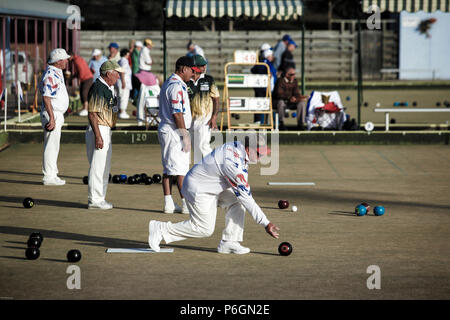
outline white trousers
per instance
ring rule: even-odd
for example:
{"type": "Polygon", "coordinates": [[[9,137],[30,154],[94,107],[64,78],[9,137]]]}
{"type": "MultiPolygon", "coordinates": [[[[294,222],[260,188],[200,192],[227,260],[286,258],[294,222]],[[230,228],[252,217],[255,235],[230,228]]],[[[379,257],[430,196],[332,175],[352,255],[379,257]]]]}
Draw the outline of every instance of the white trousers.
{"type": "Polygon", "coordinates": [[[160,144],[161,150],[161,155],[163,170],[163,174],[174,176],[179,176],[177,175],[185,176],[189,170],[190,158],[190,152],[183,152],[183,143],[178,133],[173,129],[168,126],[163,126],[158,129],[158,139],[160,144]]]}
{"type": "Polygon", "coordinates": [[[192,143],[194,155],[194,164],[201,162],[203,157],[205,157],[213,151],[210,145],[211,137],[211,129],[207,123],[210,120],[199,120],[195,119],[192,123],[190,130],[191,137],[193,138],[192,143]]]}
{"type": "Polygon", "coordinates": [[[85,133],[87,157],[90,165],[88,177],[88,199],[89,203],[98,203],[105,200],[108,184],[111,165],[112,146],[111,139],[111,127],[99,125],[99,130],[103,140],[103,149],[95,149],[95,135],[90,125],[89,125],[85,133]]]}
{"type": "Polygon", "coordinates": [[[217,209],[217,205],[226,209],[225,221],[225,228],[222,233],[222,240],[235,241],[243,241],[243,236],[245,216],[245,208],[239,202],[237,198],[230,188],[217,195],[204,194],[195,196],[195,204],[185,200],[190,213],[190,219],[182,222],[172,224],[171,222],[162,222],[162,235],[166,243],[183,240],[187,238],[199,238],[211,236],[215,228],[217,209]]]}
{"type": "Polygon", "coordinates": [[[125,112],[127,108],[129,100],[130,92],[130,90],[126,88],[124,89],[123,90],[120,86],[118,89],[119,94],[118,97],[118,105],[121,112],[125,112]]]}
{"type": "Polygon", "coordinates": [[[51,179],[56,177],[58,173],[57,161],[59,153],[60,148],[60,144],[61,130],[64,123],[64,114],[61,112],[54,111],[55,125],[54,130],[50,131],[45,131],[45,126],[49,120],[49,116],[46,111],[42,111],[40,115],[42,127],[44,128],[44,145],[43,158],[42,171],[44,175],[43,180],[51,179]]]}

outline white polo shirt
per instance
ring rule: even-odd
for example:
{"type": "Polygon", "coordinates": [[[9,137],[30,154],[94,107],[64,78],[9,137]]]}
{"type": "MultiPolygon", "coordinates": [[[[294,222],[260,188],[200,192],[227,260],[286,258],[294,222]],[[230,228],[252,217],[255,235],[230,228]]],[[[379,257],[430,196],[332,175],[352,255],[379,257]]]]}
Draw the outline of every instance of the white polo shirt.
{"type": "Polygon", "coordinates": [[[140,70],[151,71],[151,66],[152,60],[150,54],[150,50],[148,47],[144,46],[141,50],[139,57],[139,68],[140,70]]]}
{"type": "MultiPolygon", "coordinates": [[[[67,90],[65,85],[64,78],[62,70],[49,64],[43,74],[40,85],[40,90],[43,97],[46,96],[51,98],[51,103],[54,111],[65,113],[69,106],[69,98],[67,90]]],[[[44,101],[42,104],[42,111],[45,107],[44,101]]]]}
{"type": "MultiPolygon", "coordinates": [[[[132,71],[127,58],[122,57],[119,62],[119,64],[124,70],[124,75],[126,88],[125,89],[131,90],[132,88],[132,71]]],[[[120,88],[122,87],[122,80],[120,76],[117,82],[117,87],[120,88]]]]}
{"type": "Polygon", "coordinates": [[[195,203],[196,199],[203,194],[210,195],[218,195],[227,189],[231,188],[238,200],[250,214],[257,223],[266,227],[270,222],[262,210],[253,198],[248,181],[248,164],[249,160],[244,147],[241,142],[229,142],[217,148],[200,162],[190,169],[184,179],[181,192],[189,202],[195,203]]]}
{"type": "Polygon", "coordinates": [[[159,129],[169,125],[173,130],[177,129],[173,115],[176,113],[183,113],[186,130],[190,128],[192,120],[189,98],[187,91],[187,84],[174,72],[164,83],[161,89],[159,100],[159,116],[161,120],[159,125],[159,129]]]}

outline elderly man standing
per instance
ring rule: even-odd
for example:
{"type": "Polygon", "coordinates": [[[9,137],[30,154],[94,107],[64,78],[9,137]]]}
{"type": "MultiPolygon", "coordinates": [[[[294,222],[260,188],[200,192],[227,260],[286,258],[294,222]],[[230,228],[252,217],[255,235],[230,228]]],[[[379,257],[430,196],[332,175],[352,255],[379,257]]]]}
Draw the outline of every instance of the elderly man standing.
{"type": "Polygon", "coordinates": [[[190,130],[193,139],[194,163],[198,163],[212,151],[210,146],[211,134],[211,129],[217,129],[217,116],[219,109],[219,100],[220,94],[213,77],[205,74],[207,62],[201,55],[194,55],[194,61],[196,66],[192,68],[194,71],[194,77],[188,83],[188,90],[192,115],[192,124],[190,130]]]}
{"type": "MultiPolygon", "coordinates": [[[[273,50],[274,61],[273,64],[276,70],[280,68],[282,60],[282,56],[285,51],[287,48],[290,40],[292,40],[291,36],[287,34],[283,36],[283,37],[276,45],[273,50]]],[[[280,71],[276,76],[280,77],[281,73],[280,71]]]]}
{"type": "Polygon", "coordinates": [[[42,125],[44,129],[44,146],[42,170],[44,175],[43,180],[43,185],[65,185],[65,180],[60,179],[57,175],[58,173],[57,162],[60,146],[61,129],[64,123],[64,114],[68,108],[69,104],[69,97],[64,80],[63,69],[66,69],[70,57],[63,48],[58,48],[51,51],[46,70],[44,71],[40,86],[40,90],[43,97],[43,103],[40,116],[42,125]]]}
{"type": "Polygon", "coordinates": [[[293,68],[295,69],[296,67],[293,54],[292,52],[297,48],[297,44],[292,40],[289,40],[287,48],[284,52],[281,58],[281,64],[279,67],[278,71],[281,71],[281,74],[285,74],[288,68],[293,68]]]}
{"type": "Polygon", "coordinates": [[[192,78],[193,74],[194,59],[191,57],[183,56],[176,61],[175,72],[164,83],[161,89],[159,101],[159,116],[161,119],[158,129],[158,136],[161,147],[161,151],[163,170],[163,177],[162,181],[164,198],[164,213],[188,213],[185,201],[181,191],[184,177],[189,170],[191,145],[189,133],[188,131],[191,125],[191,112],[186,83],[192,78]],[[172,179],[176,179],[178,188],[183,202],[182,208],[175,204],[172,197],[172,179]]]}
{"type": "Polygon", "coordinates": [[[112,209],[113,205],[105,200],[107,191],[111,160],[112,151],[111,130],[116,125],[118,109],[116,94],[114,88],[115,84],[124,70],[114,61],[108,61],[103,63],[100,69],[100,76],[91,87],[88,97],[88,112],[89,126],[87,127],[85,136],[86,142],[87,155],[90,166],[88,180],[88,208],[105,210],[112,209]]]}
{"type": "Polygon", "coordinates": [[[132,73],[133,75],[139,72],[140,54],[141,51],[143,47],[143,43],[140,41],[136,41],[134,47],[134,48],[131,53],[131,61],[132,61],[131,65],[132,69],[132,73]]]}
{"type": "Polygon", "coordinates": [[[100,75],[100,68],[103,63],[108,60],[104,55],[103,57],[102,51],[99,49],[94,49],[92,53],[92,58],[89,63],[89,67],[90,69],[93,74],[93,81],[96,81],[97,79],[100,75]]]}
{"type": "Polygon", "coordinates": [[[109,60],[114,61],[118,63],[121,57],[120,56],[119,50],[119,46],[117,43],[113,42],[109,44],[108,48],[110,52],[110,54],[108,57],[109,60]]]}
{"type": "Polygon", "coordinates": [[[150,51],[152,48],[153,44],[152,40],[148,38],[144,40],[144,46],[140,52],[139,61],[139,69],[141,70],[150,72],[152,67],[152,61],[150,53],[150,51]]]}

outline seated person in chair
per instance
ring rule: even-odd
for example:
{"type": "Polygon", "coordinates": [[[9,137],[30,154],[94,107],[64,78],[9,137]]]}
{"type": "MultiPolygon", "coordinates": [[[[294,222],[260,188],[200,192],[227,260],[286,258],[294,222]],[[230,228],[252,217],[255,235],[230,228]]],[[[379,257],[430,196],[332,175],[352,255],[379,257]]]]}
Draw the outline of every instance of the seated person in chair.
{"type": "Polygon", "coordinates": [[[313,129],[330,130],[342,130],[346,119],[346,115],[344,111],[344,107],[341,101],[338,91],[326,92],[312,91],[310,100],[308,104],[306,117],[307,129],[309,130],[313,129]]]}
{"type": "Polygon", "coordinates": [[[276,81],[274,90],[273,91],[273,106],[278,110],[279,120],[279,129],[284,130],[286,129],[284,124],[285,110],[287,108],[296,110],[297,114],[297,129],[302,130],[304,129],[306,103],[309,96],[302,96],[299,90],[298,82],[295,76],[296,72],[294,68],[291,67],[286,70],[285,74],[276,81]]]}

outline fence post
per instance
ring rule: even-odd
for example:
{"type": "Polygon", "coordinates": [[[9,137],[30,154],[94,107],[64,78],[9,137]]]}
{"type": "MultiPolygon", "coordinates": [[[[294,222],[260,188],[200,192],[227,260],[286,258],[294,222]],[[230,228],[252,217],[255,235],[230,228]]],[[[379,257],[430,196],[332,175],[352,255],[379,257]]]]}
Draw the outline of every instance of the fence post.
{"type": "Polygon", "coordinates": [[[305,95],[306,86],[305,83],[305,38],[305,26],[303,18],[302,21],[302,40],[301,45],[302,49],[301,60],[302,86],[302,95],[305,95]]]}

